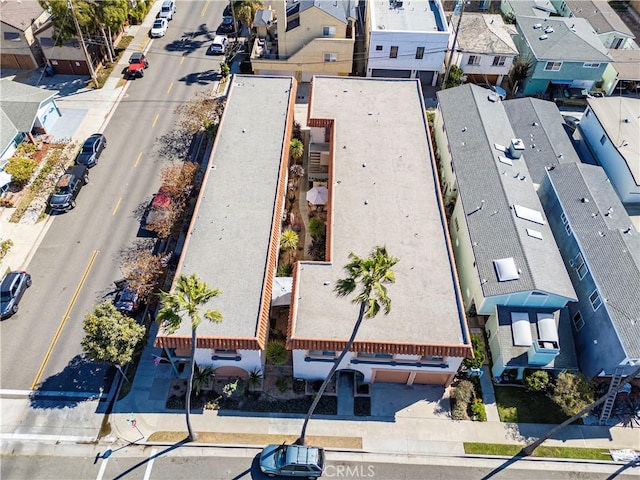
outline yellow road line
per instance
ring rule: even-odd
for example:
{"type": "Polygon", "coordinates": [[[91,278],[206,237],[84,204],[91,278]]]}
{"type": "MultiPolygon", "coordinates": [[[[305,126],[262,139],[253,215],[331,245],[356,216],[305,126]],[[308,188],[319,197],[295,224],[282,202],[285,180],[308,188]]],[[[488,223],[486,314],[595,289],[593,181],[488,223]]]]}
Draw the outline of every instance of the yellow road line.
{"type": "Polygon", "coordinates": [[[94,250],[94,251],[68,306],[56,331],[51,343],[47,351],[43,361],[33,382],[30,390],[35,390],[40,382],[40,379],[49,360],[52,352],[70,315],[72,309],[76,302],[80,292],[85,282],[99,252],[98,250],[94,250]]]}
{"type": "Polygon", "coordinates": [[[157,114],[152,124],[152,128],[155,127],[156,124],[159,118],[159,114],[157,114]]]}
{"type": "Polygon", "coordinates": [[[207,0],[205,3],[201,12],[201,16],[202,18],[205,14],[208,7],[209,1],[210,0],[207,0]]]}
{"type": "Polygon", "coordinates": [[[168,88],[167,92],[168,94],[171,90],[173,86],[173,82],[171,82],[170,86],[168,88]]]}
{"type": "Polygon", "coordinates": [[[121,196],[118,200],[116,205],[113,211],[112,215],[113,215],[114,217],[117,212],[122,200],[122,198],[121,196]]]}
{"type": "Polygon", "coordinates": [[[141,159],[142,153],[143,152],[140,152],[135,162],[134,167],[135,168],[137,167],[141,159]]]}

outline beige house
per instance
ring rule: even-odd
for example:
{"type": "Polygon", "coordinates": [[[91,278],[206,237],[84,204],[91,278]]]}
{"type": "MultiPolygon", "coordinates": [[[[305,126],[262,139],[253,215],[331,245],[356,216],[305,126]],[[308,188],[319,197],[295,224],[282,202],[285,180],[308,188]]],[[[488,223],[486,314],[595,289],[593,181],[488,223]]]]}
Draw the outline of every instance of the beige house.
{"type": "Polygon", "coordinates": [[[356,2],[352,0],[307,0],[295,1],[277,0],[270,5],[268,10],[258,10],[254,24],[258,37],[254,44],[251,54],[252,67],[256,75],[276,75],[293,76],[298,81],[308,82],[316,74],[344,76],[351,74],[355,41],[355,32],[356,2]]]}
{"type": "Polygon", "coordinates": [[[34,33],[51,17],[49,13],[42,9],[37,1],[27,1],[21,2],[14,0],[0,2],[0,67],[4,69],[33,69],[44,64],[44,58],[34,33]]]}

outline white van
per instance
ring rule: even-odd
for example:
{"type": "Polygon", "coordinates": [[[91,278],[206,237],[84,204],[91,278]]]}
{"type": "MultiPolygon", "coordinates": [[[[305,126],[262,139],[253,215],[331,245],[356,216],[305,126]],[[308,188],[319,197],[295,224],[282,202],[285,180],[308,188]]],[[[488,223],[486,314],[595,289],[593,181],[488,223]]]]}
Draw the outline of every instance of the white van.
{"type": "Polygon", "coordinates": [[[225,53],[228,43],[228,39],[226,36],[216,35],[212,43],[209,47],[207,53],[210,55],[221,55],[225,53]]]}
{"type": "Polygon", "coordinates": [[[168,21],[172,20],[173,16],[176,12],[176,8],[174,0],[165,0],[162,4],[158,17],[167,19],[168,21]]]}

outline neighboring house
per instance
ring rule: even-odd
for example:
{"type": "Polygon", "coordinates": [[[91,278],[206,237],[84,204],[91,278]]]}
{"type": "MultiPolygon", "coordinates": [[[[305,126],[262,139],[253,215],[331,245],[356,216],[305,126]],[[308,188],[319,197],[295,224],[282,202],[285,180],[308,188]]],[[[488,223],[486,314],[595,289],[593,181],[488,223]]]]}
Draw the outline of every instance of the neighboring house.
{"type": "Polygon", "coordinates": [[[603,76],[603,83],[602,88],[606,95],[637,94],[640,90],[640,49],[617,49],[608,51],[614,62],[609,64],[603,76]]]}
{"type": "MultiPolygon", "coordinates": [[[[468,84],[438,92],[438,103],[433,130],[440,162],[443,196],[450,212],[449,226],[465,310],[489,317],[487,326],[493,361],[493,375],[497,377],[507,368],[517,368],[520,378],[525,366],[511,355],[520,356],[518,343],[507,345],[495,335],[501,335],[499,325],[510,321],[510,313],[503,317],[499,307],[509,307],[518,312],[538,312],[547,314],[561,310],[576,296],[536,192],[533,176],[525,160],[531,150],[544,147],[550,162],[558,157],[549,145],[555,136],[546,137],[542,127],[538,127],[540,144],[532,148],[533,138],[520,139],[512,125],[505,105],[512,101],[500,102],[488,89],[468,84]]],[[[572,349],[568,343],[548,349],[537,341],[550,338],[533,336],[530,345],[535,351],[529,365],[539,367],[546,358],[545,368],[566,368],[570,363],[570,355],[557,365],[549,360],[555,358],[563,348],[572,349]]],[[[553,313],[555,322],[562,322],[563,313],[553,313]]],[[[565,134],[558,119],[552,127],[565,134]]],[[[531,125],[540,120],[537,114],[529,118],[531,125]]],[[[531,313],[531,329],[535,324],[537,316],[531,313]]]]}
{"type": "Polygon", "coordinates": [[[554,18],[542,19],[534,17],[518,17],[516,26],[518,33],[514,39],[520,53],[519,58],[532,64],[527,76],[522,83],[521,90],[522,95],[542,95],[550,93],[555,87],[592,90],[596,82],[600,81],[607,66],[612,60],[587,20],[580,18],[554,18]]]}
{"type": "Polygon", "coordinates": [[[352,348],[338,369],[349,372],[367,382],[450,385],[464,357],[473,355],[461,300],[429,138],[426,112],[419,81],[405,79],[314,77],[311,88],[308,121],[312,138],[328,142],[330,164],[326,262],[298,262],[295,266],[287,345],[293,352],[294,377],[312,380],[324,378],[351,335],[359,310],[352,298],[337,298],[334,289],[337,281],[345,276],[344,265],[348,263],[350,252],[365,257],[376,245],[384,245],[399,261],[394,267],[396,282],[387,286],[392,308],[388,316],[381,313],[372,319],[364,319],[352,348]]]}
{"type": "Polygon", "coordinates": [[[455,31],[458,27],[457,46],[450,45],[450,49],[455,53],[451,63],[460,67],[469,80],[475,83],[488,83],[500,86],[504,78],[508,74],[514,59],[518,52],[511,37],[515,32],[515,27],[511,25],[505,25],[500,15],[473,13],[466,13],[461,16],[452,16],[451,30],[455,31]]]}
{"type": "Polygon", "coordinates": [[[366,77],[419,78],[423,85],[436,85],[439,73],[443,72],[445,55],[447,51],[450,34],[443,8],[440,0],[414,0],[407,2],[396,0],[378,0],[366,2],[365,46],[365,55],[367,59],[366,77]]]}
{"type": "Polygon", "coordinates": [[[586,144],[596,160],[603,168],[624,205],[636,209],[640,208],[640,99],[619,96],[600,98],[588,98],[588,106],[580,122],[580,130],[586,144]]]}
{"type": "Polygon", "coordinates": [[[541,18],[547,18],[552,15],[558,14],[555,8],[549,0],[502,0],[500,3],[500,8],[505,17],[513,20],[518,16],[533,16],[541,18]]]}
{"type": "Polygon", "coordinates": [[[33,134],[39,134],[46,133],[55,123],[61,115],[60,111],[57,106],[54,97],[58,92],[34,87],[9,80],[1,80],[0,85],[0,171],[4,166],[6,160],[12,156],[18,145],[33,134]]]}
{"type": "Polygon", "coordinates": [[[555,235],[578,298],[578,303],[570,305],[576,348],[581,370],[588,376],[629,374],[640,362],[640,272],[640,235],[633,226],[616,193],[611,186],[603,169],[597,166],[576,163],[559,165],[549,172],[538,193],[543,203],[549,224],[555,235]]]}
{"type": "Polygon", "coordinates": [[[321,74],[346,76],[352,72],[355,35],[356,2],[352,0],[306,0],[294,1],[277,0],[275,4],[275,13],[268,10],[258,10],[254,22],[258,35],[251,53],[251,62],[253,70],[256,74],[294,76],[297,81],[309,82],[314,75],[321,74]]]}
{"type": "Polygon", "coordinates": [[[44,10],[37,1],[3,0],[0,4],[0,69],[34,69],[44,64],[44,58],[34,33],[49,19],[50,14],[44,10]]]}
{"type": "MultiPolygon", "coordinates": [[[[289,145],[293,123],[296,83],[292,78],[235,75],[231,78],[229,95],[177,269],[176,274],[196,274],[214,288],[218,288],[223,292],[202,308],[219,310],[224,318],[219,325],[203,320],[198,329],[198,340],[195,360],[198,365],[214,367],[217,376],[245,377],[254,370],[263,371],[265,346],[268,335],[272,293],[279,248],[280,231],[287,183],[289,145]],[[260,112],[260,122],[253,121],[256,112],[260,112]],[[251,159],[244,163],[238,159],[251,159]]],[[[156,346],[164,347],[172,363],[189,361],[192,329],[186,317],[179,330],[173,335],[160,331],[155,341],[156,346]]]]}
{"type": "Polygon", "coordinates": [[[595,31],[599,39],[607,49],[612,49],[637,48],[633,39],[636,37],[606,0],[551,0],[556,7],[559,14],[564,17],[579,18],[586,19],[591,25],[595,31]]]}

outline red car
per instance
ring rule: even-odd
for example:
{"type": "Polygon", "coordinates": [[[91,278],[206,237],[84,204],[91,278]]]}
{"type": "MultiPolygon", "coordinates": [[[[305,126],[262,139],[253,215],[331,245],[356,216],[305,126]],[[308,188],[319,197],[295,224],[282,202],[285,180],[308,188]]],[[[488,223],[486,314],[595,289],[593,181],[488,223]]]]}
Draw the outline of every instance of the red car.
{"type": "Polygon", "coordinates": [[[140,52],[134,52],[129,59],[129,64],[127,68],[126,74],[127,78],[144,77],[144,69],[148,68],[149,64],[144,53],[140,52]]]}

